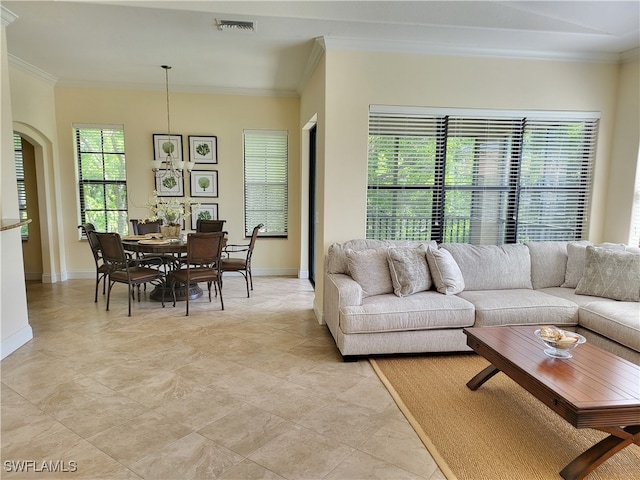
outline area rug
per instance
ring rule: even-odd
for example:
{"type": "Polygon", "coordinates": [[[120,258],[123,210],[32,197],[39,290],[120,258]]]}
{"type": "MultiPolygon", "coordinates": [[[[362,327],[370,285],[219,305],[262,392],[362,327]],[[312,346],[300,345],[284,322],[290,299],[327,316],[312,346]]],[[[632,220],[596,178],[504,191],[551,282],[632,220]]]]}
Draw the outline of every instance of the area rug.
{"type": "MultiPolygon", "coordinates": [[[[495,376],[474,392],[465,387],[467,382],[490,363],[474,354],[383,358],[370,359],[374,369],[448,479],[471,480],[510,480],[561,479],[559,472],[573,459],[608,434],[591,429],[576,429],[502,373],[495,376]]],[[[640,447],[632,445],[612,457],[587,476],[587,480],[627,480],[640,477],[640,447]]]]}

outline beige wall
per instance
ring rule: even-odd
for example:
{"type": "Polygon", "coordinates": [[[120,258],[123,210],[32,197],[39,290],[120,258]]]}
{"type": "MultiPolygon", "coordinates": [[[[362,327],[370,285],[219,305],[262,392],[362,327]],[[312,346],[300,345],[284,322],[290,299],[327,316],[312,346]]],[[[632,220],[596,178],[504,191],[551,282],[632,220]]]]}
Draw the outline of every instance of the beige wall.
{"type": "Polygon", "coordinates": [[[331,52],[327,52],[326,158],[326,183],[331,186],[331,198],[325,202],[325,250],[331,243],[364,236],[366,216],[367,119],[369,104],[410,105],[437,107],[600,111],[601,117],[589,238],[598,241],[605,239],[604,222],[612,132],[614,121],[618,80],[618,65],[542,61],[452,57],[435,57],[381,53],[331,52]]]}
{"type": "MultiPolygon", "coordinates": [[[[302,229],[308,231],[308,222],[315,222],[315,288],[316,294],[314,306],[317,318],[321,320],[322,304],[317,302],[322,300],[323,284],[323,266],[325,249],[323,241],[324,237],[324,213],[327,209],[324,205],[327,198],[332,196],[326,194],[325,167],[325,136],[326,128],[325,101],[326,94],[325,73],[325,58],[323,54],[313,74],[306,84],[301,95],[300,106],[300,123],[303,127],[314,118],[317,127],[316,134],[316,170],[315,174],[316,186],[316,212],[312,219],[307,215],[303,216],[302,229]]],[[[308,198],[308,187],[309,171],[300,179],[303,193],[302,198],[308,198]]],[[[303,164],[307,166],[309,161],[308,155],[303,155],[303,164]]],[[[308,249],[303,247],[304,251],[308,260],[308,249]]],[[[304,203],[308,208],[308,203],[304,203]]],[[[303,246],[308,243],[303,242],[303,246]]]]}
{"type": "Polygon", "coordinates": [[[634,182],[636,178],[636,170],[640,168],[639,161],[640,127],[640,61],[636,59],[620,66],[620,79],[618,88],[619,94],[618,98],[611,153],[611,167],[608,181],[606,209],[604,228],[604,238],[610,241],[628,243],[631,235],[630,222],[624,219],[631,219],[634,191],[634,182]]]}
{"type": "MultiPolygon", "coordinates": [[[[288,130],[289,134],[289,235],[287,239],[265,238],[258,241],[252,264],[255,274],[297,274],[300,254],[300,167],[299,98],[219,95],[170,92],[172,133],[183,134],[184,156],[188,155],[188,135],[217,135],[219,164],[210,167],[219,171],[219,198],[197,200],[218,203],[220,218],[227,220],[225,227],[233,244],[244,240],[242,129],[288,130]]],[[[67,270],[70,278],[84,277],[93,272],[93,261],[88,247],[78,250],[79,238],[77,227],[79,221],[72,127],[74,123],[91,123],[124,125],[130,218],[145,218],[149,214],[145,206],[154,188],[153,174],[148,163],[153,159],[152,138],[153,133],[166,133],[166,94],[162,91],[74,88],[55,88],[57,126],[59,134],[60,172],[64,182],[61,201],[64,223],[64,250],[78,253],[67,257],[67,270]]],[[[189,178],[185,176],[185,192],[189,195],[189,178]]]]}

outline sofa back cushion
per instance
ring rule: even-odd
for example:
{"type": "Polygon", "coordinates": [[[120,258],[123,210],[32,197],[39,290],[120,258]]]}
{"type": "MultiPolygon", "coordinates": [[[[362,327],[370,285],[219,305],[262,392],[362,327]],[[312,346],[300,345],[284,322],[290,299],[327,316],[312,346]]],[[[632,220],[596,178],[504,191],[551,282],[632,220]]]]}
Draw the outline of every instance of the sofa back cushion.
{"type": "Polygon", "coordinates": [[[537,242],[530,242],[525,244],[529,249],[531,261],[531,273],[532,285],[534,289],[548,288],[553,287],[559,287],[564,283],[568,258],[567,247],[569,242],[565,241],[541,241],[537,242]]]}
{"type": "Polygon", "coordinates": [[[354,239],[343,243],[334,243],[329,247],[326,259],[326,273],[335,274],[350,274],[348,266],[346,252],[349,250],[358,251],[368,249],[372,249],[385,248],[393,246],[400,247],[415,247],[422,245],[437,247],[437,243],[433,241],[394,240],[358,239],[354,239]]]}
{"type": "Polygon", "coordinates": [[[584,273],[575,290],[575,294],[588,295],[609,298],[616,300],[636,302],[640,301],[640,254],[625,251],[588,246],[586,250],[586,256],[584,273]]]}
{"type": "Polygon", "coordinates": [[[346,254],[349,272],[352,277],[363,288],[363,297],[391,293],[393,293],[393,285],[391,279],[388,263],[387,254],[387,247],[382,248],[359,250],[347,250],[346,254]]]}
{"type": "Polygon", "coordinates": [[[422,244],[418,246],[411,246],[389,247],[387,251],[389,269],[395,295],[402,297],[411,295],[431,288],[431,277],[427,263],[426,254],[426,246],[422,244]]]}
{"type": "Polygon", "coordinates": [[[523,288],[532,289],[531,274],[531,263],[529,250],[525,244],[485,245],[480,246],[468,244],[446,243],[441,244],[441,248],[445,249],[451,253],[462,273],[465,285],[464,289],[468,291],[477,290],[518,289],[523,288]]]}
{"type": "Polygon", "coordinates": [[[451,254],[446,250],[432,247],[428,247],[427,252],[427,259],[429,268],[436,290],[440,293],[447,295],[453,295],[462,292],[465,288],[464,278],[460,269],[451,254]]]}
{"type": "MultiPolygon", "coordinates": [[[[568,288],[576,288],[582,277],[584,272],[586,260],[586,247],[594,245],[589,241],[577,241],[575,242],[570,242],[567,246],[567,251],[568,255],[566,272],[565,277],[565,282],[560,286],[568,288]]],[[[612,243],[603,243],[596,246],[603,248],[614,250],[625,251],[625,245],[612,243]]]]}

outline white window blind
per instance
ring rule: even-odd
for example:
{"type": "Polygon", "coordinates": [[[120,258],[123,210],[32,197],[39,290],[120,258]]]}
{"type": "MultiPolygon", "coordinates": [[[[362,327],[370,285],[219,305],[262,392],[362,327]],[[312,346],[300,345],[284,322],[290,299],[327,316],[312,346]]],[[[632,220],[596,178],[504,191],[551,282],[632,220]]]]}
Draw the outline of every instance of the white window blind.
{"type": "Polygon", "coordinates": [[[633,205],[632,222],[630,232],[629,245],[640,246],[640,157],[639,155],[636,167],[635,189],[634,194],[633,205]]]}
{"type": "MultiPolygon", "coordinates": [[[[13,137],[15,163],[18,197],[19,216],[20,220],[24,220],[28,219],[26,190],[22,143],[22,137],[18,134],[14,134],[13,137]]],[[[27,241],[29,238],[29,232],[28,225],[23,225],[21,228],[21,239],[27,241]]]]}
{"type": "Polygon", "coordinates": [[[78,182],[80,217],[80,223],[92,223],[98,231],[117,232],[121,234],[128,234],[126,170],[123,126],[91,125],[74,125],[76,145],[76,154],[78,169],[78,182]]]}
{"type": "Polygon", "coordinates": [[[245,235],[250,236],[254,227],[260,223],[264,224],[264,228],[260,230],[260,236],[287,236],[288,232],[288,133],[284,131],[268,131],[244,130],[244,198],[245,220],[245,235]]]}
{"type": "Polygon", "coordinates": [[[429,112],[422,112],[401,107],[396,113],[391,109],[372,106],[370,113],[369,136],[367,238],[405,239],[494,244],[540,240],[571,240],[581,238],[587,221],[598,116],[579,117],[569,111],[564,121],[561,112],[550,112],[546,118],[538,111],[530,118],[520,113],[460,110],[429,112]]]}

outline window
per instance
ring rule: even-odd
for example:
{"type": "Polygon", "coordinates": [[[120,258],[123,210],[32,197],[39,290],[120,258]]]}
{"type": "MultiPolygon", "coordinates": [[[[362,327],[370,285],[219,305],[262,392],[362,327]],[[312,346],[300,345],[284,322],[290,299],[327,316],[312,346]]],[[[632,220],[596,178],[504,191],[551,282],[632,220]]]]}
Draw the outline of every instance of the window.
{"type": "Polygon", "coordinates": [[[629,245],[640,246],[640,157],[639,155],[636,167],[635,187],[632,211],[631,228],[629,240],[629,245]]]}
{"type": "Polygon", "coordinates": [[[566,113],[520,114],[454,109],[443,111],[397,107],[372,106],[369,119],[368,190],[367,201],[367,238],[427,240],[481,244],[495,244],[543,240],[572,240],[581,238],[587,221],[597,126],[597,116],[566,113]]]}
{"type": "MultiPolygon", "coordinates": [[[[22,144],[22,139],[20,135],[14,133],[13,137],[14,149],[15,165],[17,184],[18,198],[19,216],[20,220],[25,220],[28,218],[27,207],[26,188],[25,183],[22,144]]],[[[21,238],[25,241],[29,239],[29,233],[28,224],[21,227],[21,238]]]]}
{"type": "Polygon", "coordinates": [[[80,223],[93,223],[98,231],[118,232],[125,235],[128,231],[126,174],[124,144],[124,132],[122,126],[78,125],[74,125],[75,130],[76,152],[78,167],[78,180],[80,212],[80,223]]]}
{"type": "Polygon", "coordinates": [[[288,232],[288,135],[286,131],[262,131],[244,130],[244,198],[245,220],[245,235],[250,236],[254,227],[262,222],[266,226],[260,231],[260,236],[287,236],[288,232]]]}

